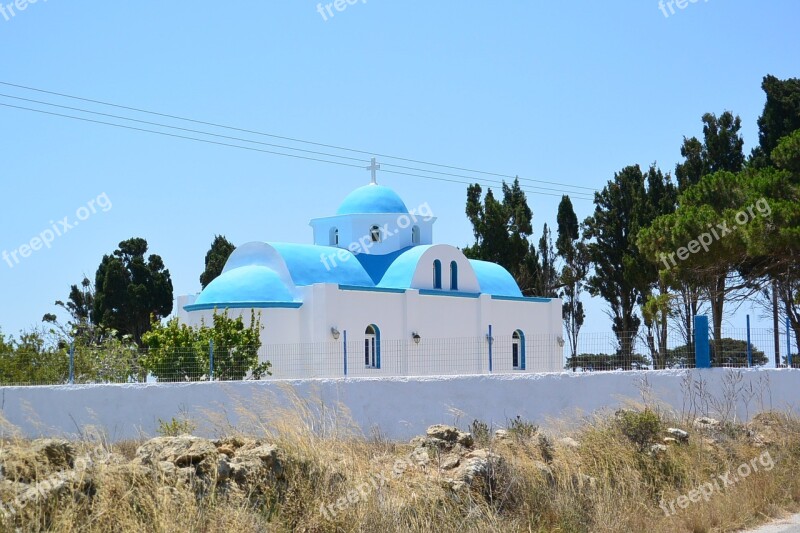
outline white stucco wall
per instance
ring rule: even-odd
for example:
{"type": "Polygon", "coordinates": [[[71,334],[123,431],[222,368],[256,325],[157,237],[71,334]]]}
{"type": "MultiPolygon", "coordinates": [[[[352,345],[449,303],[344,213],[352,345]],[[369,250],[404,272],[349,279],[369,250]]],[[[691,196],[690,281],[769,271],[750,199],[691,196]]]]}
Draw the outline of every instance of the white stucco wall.
{"type": "MultiPolygon", "coordinates": [[[[693,401],[682,390],[681,384],[688,375],[703,381],[709,394],[722,399],[731,370],[714,370],[493,375],[487,376],[370,379],[342,379],[257,382],[165,384],[101,385],[0,388],[2,415],[28,437],[74,435],[79,427],[93,425],[105,430],[112,441],[153,435],[160,419],[168,420],[185,412],[198,424],[198,434],[211,436],[229,432],[231,425],[247,432],[251,423],[269,423],[270,415],[289,405],[292,393],[306,400],[313,407],[323,405],[328,409],[343,408],[366,434],[375,425],[392,439],[406,439],[424,432],[429,425],[437,423],[456,423],[464,428],[475,418],[500,428],[517,415],[544,426],[554,418],[579,421],[578,416],[604,409],[616,409],[630,400],[641,400],[643,390],[649,389],[660,402],[678,411],[694,404],[701,406],[696,415],[719,415],[702,409],[709,402],[693,401]]],[[[789,411],[800,416],[800,370],[755,369],[742,371],[744,387],[751,384],[757,395],[746,403],[740,396],[733,406],[739,420],[766,409],[789,411]]]]}

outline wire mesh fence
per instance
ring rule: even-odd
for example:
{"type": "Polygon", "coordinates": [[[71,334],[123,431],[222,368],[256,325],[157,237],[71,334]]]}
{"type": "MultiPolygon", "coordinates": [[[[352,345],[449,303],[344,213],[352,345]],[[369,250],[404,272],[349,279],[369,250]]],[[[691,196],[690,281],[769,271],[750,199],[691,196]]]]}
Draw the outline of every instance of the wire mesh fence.
{"type": "MultiPolygon", "coordinates": [[[[133,348],[100,349],[92,347],[67,347],[58,349],[12,350],[0,353],[0,385],[35,385],[109,383],[221,381],[325,378],[498,374],[571,371],[586,372],[696,367],[694,337],[671,332],[663,339],[643,333],[619,335],[612,333],[582,333],[575,348],[558,335],[522,335],[518,332],[511,336],[448,338],[381,339],[375,336],[326,342],[297,344],[265,344],[261,346],[195,346],[186,348],[141,350],[133,348]]],[[[710,338],[711,365],[715,367],[740,367],[772,365],[777,360],[787,364],[792,339],[782,331],[778,335],[788,343],[780,346],[776,358],[774,330],[765,329],[744,329],[727,329],[719,343],[710,338]]],[[[791,366],[800,367],[800,359],[795,354],[791,366]]]]}

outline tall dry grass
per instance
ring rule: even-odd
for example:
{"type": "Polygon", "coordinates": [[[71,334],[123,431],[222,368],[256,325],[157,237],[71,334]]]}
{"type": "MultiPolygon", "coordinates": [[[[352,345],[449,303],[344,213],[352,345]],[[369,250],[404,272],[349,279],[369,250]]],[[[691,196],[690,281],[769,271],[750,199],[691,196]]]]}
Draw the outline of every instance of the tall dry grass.
{"type": "MultiPolygon", "coordinates": [[[[207,483],[180,483],[129,463],[139,442],[110,443],[95,440],[75,442],[82,453],[98,454],[98,445],[109,460],[95,462],[57,498],[45,503],[29,503],[3,522],[3,531],[105,532],[109,531],[198,532],[232,531],[238,533],[270,531],[331,532],[507,532],[511,531],[612,532],[645,532],[652,533],[732,531],[751,526],[798,507],[800,493],[800,420],[777,412],[761,413],[750,426],[727,421],[712,429],[696,430],[689,419],[651,406],[640,406],[628,415],[600,415],[569,423],[569,436],[580,444],[560,441],[564,434],[513,430],[503,439],[482,435],[476,444],[501,457],[467,489],[452,491],[447,481],[450,472],[439,467],[447,458],[433,449],[426,466],[409,460],[416,446],[387,440],[378,433],[365,437],[339,408],[330,408],[296,396],[293,407],[282,410],[241,409],[242,427],[224,426],[225,435],[252,436],[279,446],[284,470],[281,480],[257,480],[245,490],[216,490],[207,483]],[[690,493],[715,477],[768,454],[775,467],[753,473],[727,489],[667,516],[660,504],[690,493]],[[668,444],[665,451],[651,446],[662,443],[669,426],[689,431],[689,442],[668,444]],[[357,497],[338,509],[334,504],[355,493],[357,497]],[[406,468],[395,476],[399,460],[406,468]]],[[[45,474],[34,459],[23,457],[28,442],[13,434],[2,443],[0,499],[9,498],[12,480],[45,474]],[[32,468],[26,475],[12,468],[32,468]]],[[[198,426],[219,421],[195,420],[198,426]]]]}

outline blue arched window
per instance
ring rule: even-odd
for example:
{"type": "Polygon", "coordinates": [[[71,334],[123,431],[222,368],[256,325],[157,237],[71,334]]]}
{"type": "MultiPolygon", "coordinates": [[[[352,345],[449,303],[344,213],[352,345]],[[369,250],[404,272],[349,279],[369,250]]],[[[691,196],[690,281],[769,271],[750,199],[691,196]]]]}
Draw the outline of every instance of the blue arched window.
{"type": "Polygon", "coordinates": [[[339,232],[338,228],[332,228],[330,232],[330,245],[334,246],[338,246],[339,242],[339,232]]]}
{"type": "Polygon", "coordinates": [[[364,353],[365,359],[365,367],[370,368],[380,369],[380,330],[376,325],[372,324],[366,328],[365,333],[364,353]]]}
{"type": "Polygon", "coordinates": [[[456,261],[451,261],[450,266],[450,289],[454,291],[458,291],[458,266],[456,261]]]}
{"type": "Polygon", "coordinates": [[[525,342],[524,333],[520,330],[516,330],[512,335],[512,366],[514,370],[525,370],[526,365],[525,342]]]}
{"type": "Polygon", "coordinates": [[[437,259],[433,264],[433,289],[442,289],[442,266],[441,261],[437,259]]]}
{"type": "Polygon", "coordinates": [[[419,244],[421,239],[420,238],[420,230],[419,226],[413,226],[412,229],[412,244],[419,244]]]}

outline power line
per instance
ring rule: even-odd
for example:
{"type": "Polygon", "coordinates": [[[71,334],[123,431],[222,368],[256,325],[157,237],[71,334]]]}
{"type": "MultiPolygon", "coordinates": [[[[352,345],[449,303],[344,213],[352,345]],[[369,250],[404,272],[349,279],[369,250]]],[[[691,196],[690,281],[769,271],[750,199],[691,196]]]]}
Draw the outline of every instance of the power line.
{"type": "MultiPolygon", "coordinates": [[[[363,166],[354,164],[286,153],[229,143],[159,131],[81,117],[4,103],[0,102],[0,106],[31,112],[120,128],[130,130],[216,145],[229,147],[305,160],[363,169],[363,166]]],[[[385,170],[383,172],[420,178],[468,185],[473,183],[456,180],[390,170],[385,170]]],[[[535,190],[525,187],[520,187],[523,191],[535,194],[553,196],[557,197],[562,195],[535,190]]],[[[195,132],[206,135],[214,135],[218,137],[226,137],[210,133],[164,125],[163,127],[195,132]]],[[[583,200],[592,200],[581,193],[571,193],[573,198],[583,200]]],[[[484,182],[500,184],[503,182],[495,180],[490,180],[483,178],[484,182]]],[[[137,122],[146,122],[124,117],[120,118],[137,122]]],[[[244,139],[244,141],[260,144],[267,144],[244,139]]],[[[116,117],[112,115],[96,113],[100,115],[116,117]]],[[[52,104],[58,107],[67,107],[52,104]]],[[[90,113],[95,113],[91,111],[84,111],[90,113]]]]}
{"type": "MultiPolygon", "coordinates": [[[[368,164],[368,161],[357,158],[304,149],[252,140],[243,138],[224,135],[170,125],[157,122],[147,121],[74,107],[0,93],[1,97],[64,109],[143,124],[203,135],[255,144],[327,157],[339,158],[368,164]]],[[[471,180],[475,179],[470,176],[429,170],[399,165],[387,165],[396,168],[414,171],[431,173],[471,180]]],[[[562,192],[565,191],[548,187],[530,186],[538,190],[562,192]]],[[[391,173],[412,176],[412,174],[394,171],[384,170],[391,173]]],[[[464,183],[458,181],[441,179],[438,181],[450,181],[456,183],[464,183]]],[[[495,180],[485,180],[498,184],[502,183],[495,180]]],[[[574,192],[575,195],[584,195],[586,193],[574,192]]]]}
{"type": "MultiPolygon", "coordinates": [[[[413,163],[459,171],[511,179],[536,183],[541,183],[596,192],[594,188],[550,181],[525,178],[499,173],[441,164],[368,151],[361,150],[289,137],[199,120],[163,113],[96,100],[7,82],[0,80],[0,84],[8,86],[87,102],[102,105],[178,120],[235,131],[311,145],[348,152],[413,163]]],[[[383,163],[384,165],[398,167],[390,163],[383,163]]],[[[432,173],[436,171],[421,170],[432,173]]]]}

